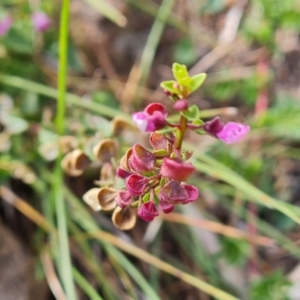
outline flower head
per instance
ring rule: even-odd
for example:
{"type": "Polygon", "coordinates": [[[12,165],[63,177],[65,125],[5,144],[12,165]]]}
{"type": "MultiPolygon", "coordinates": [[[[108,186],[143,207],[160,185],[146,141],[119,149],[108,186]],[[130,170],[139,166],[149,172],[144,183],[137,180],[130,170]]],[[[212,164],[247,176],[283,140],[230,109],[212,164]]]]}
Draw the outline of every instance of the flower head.
{"type": "Polygon", "coordinates": [[[247,135],[250,129],[250,126],[241,123],[229,122],[225,124],[221,122],[219,117],[217,117],[212,120],[204,124],[204,130],[209,134],[213,136],[227,144],[231,144],[235,143],[239,141],[247,135]]]}
{"type": "Polygon", "coordinates": [[[36,31],[43,32],[48,30],[51,25],[51,21],[48,15],[41,11],[37,11],[33,13],[32,18],[33,25],[36,31]]]}
{"type": "Polygon", "coordinates": [[[126,187],[129,193],[133,196],[138,196],[143,194],[147,186],[148,182],[147,178],[137,174],[133,174],[126,178],[126,187]]]}
{"type": "Polygon", "coordinates": [[[158,103],[152,103],[147,106],[143,111],[135,113],[132,116],[133,121],[140,130],[144,132],[152,132],[163,128],[166,124],[167,112],[165,108],[162,104],[158,103]]]}
{"type": "Polygon", "coordinates": [[[6,16],[0,20],[0,36],[4,36],[9,30],[12,25],[12,21],[13,22],[11,17],[10,16],[6,16]]]}

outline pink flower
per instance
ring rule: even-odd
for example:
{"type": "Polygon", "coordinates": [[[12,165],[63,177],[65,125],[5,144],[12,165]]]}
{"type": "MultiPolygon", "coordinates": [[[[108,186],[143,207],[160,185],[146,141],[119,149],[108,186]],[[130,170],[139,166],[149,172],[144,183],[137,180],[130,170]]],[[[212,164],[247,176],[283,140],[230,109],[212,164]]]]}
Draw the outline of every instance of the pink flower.
{"type": "Polygon", "coordinates": [[[129,193],[133,196],[138,196],[143,194],[145,189],[147,186],[148,182],[147,178],[137,174],[133,174],[126,178],[126,187],[129,193]]]}
{"type": "Polygon", "coordinates": [[[247,135],[250,129],[250,126],[244,124],[232,122],[228,122],[223,128],[221,131],[216,134],[217,138],[227,144],[232,144],[238,142],[247,135]]]}
{"type": "Polygon", "coordinates": [[[162,164],[160,172],[161,175],[168,178],[179,181],[186,181],[189,175],[193,173],[195,169],[191,163],[185,162],[180,159],[176,158],[173,158],[175,159],[165,157],[162,164]]]}
{"type": "Polygon", "coordinates": [[[149,151],[140,145],[139,144],[135,144],[132,148],[132,153],[129,158],[129,165],[132,170],[136,172],[141,174],[146,173],[154,169],[155,165],[155,156],[149,151]]]}
{"type": "Polygon", "coordinates": [[[12,25],[12,18],[9,16],[5,16],[2,20],[1,18],[0,25],[0,36],[2,36],[6,35],[6,34],[9,30],[12,25]]]}
{"type": "Polygon", "coordinates": [[[37,11],[33,13],[32,18],[33,25],[36,31],[43,32],[48,30],[51,25],[51,21],[48,16],[44,12],[40,11],[37,11]]]}
{"type": "Polygon", "coordinates": [[[158,211],[155,205],[152,201],[148,201],[150,202],[143,203],[138,210],[138,216],[142,218],[144,220],[148,222],[152,221],[155,217],[159,215],[158,211]]]}
{"type": "Polygon", "coordinates": [[[217,138],[227,144],[231,144],[235,143],[239,141],[247,135],[250,129],[250,126],[241,123],[229,122],[225,124],[221,122],[219,117],[217,117],[212,120],[204,124],[204,130],[209,134],[217,138]]]}
{"type": "Polygon", "coordinates": [[[158,103],[152,103],[147,106],[143,111],[135,113],[132,116],[133,121],[140,130],[144,132],[152,132],[163,128],[166,124],[167,112],[165,108],[162,104],[158,103]]]}
{"type": "Polygon", "coordinates": [[[170,204],[176,205],[177,204],[186,204],[194,201],[198,198],[199,194],[199,193],[198,189],[194,186],[185,184],[182,184],[177,181],[172,180],[168,182],[161,188],[159,196],[160,202],[164,202],[170,204]]]}

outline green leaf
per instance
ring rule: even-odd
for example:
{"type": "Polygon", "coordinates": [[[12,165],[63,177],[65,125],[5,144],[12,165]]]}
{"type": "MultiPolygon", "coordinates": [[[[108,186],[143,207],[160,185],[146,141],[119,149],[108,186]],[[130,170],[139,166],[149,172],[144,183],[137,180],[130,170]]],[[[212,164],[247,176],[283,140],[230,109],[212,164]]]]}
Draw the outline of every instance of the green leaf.
{"type": "Polygon", "coordinates": [[[189,86],[191,82],[191,79],[188,73],[187,68],[185,65],[181,65],[177,63],[174,63],[172,67],[172,69],[173,75],[176,80],[180,85],[185,86],[189,86]]]}
{"type": "Polygon", "coordinates": [[[161,82],[160,86],[164,89],[171,93],[178,94],[179,94],[179,91],[178,90],[174,88],[174,84],[176,84],[176,81],[172,80],[170,81],[165,81],[161,82]]]}
{"type": "Polygon", "coordinates": [[[180,113],[181,115],[185,117],[189,120],[192,121],[198,119],[199,119],[200,113],[200,111],[197,105],[194,105],[190,106],[188,110],[181,112],[180,113]]]}
{"type": "MultiPolygon", "coordinates": [[[[201,119],[197,119],[193,121],[192,124],[192,125],[197,126],[203,125],[204,123],[201,119]]],[[[203,130],[205,129],[200,128],[202,129],[194,129],[193,131],[198,134],[201,135],[205,134],[207,133],[203,130]]]]}
{"type": "Polygon", "coordinates": [[[150,193],[147,193],[143,196],[142,201],[143,203],[148,202],[150,199],[150,193]]]}
{"type": "Polygon", "coordinates": [[[176,129],[177,128],[170,127],[166,127],[160,130],[157,130],[156,133],[163,134],[175,131],[176,129]]]}
{"type": "Polygon", "coordinates": [[[199,73],[201,74],[194,75],[191,79],[190,88],[190,92],[194,92],[195,91],[199,88],[201,87],[205,80],[207,76],[207,74],[205,73],[199,73]]]}

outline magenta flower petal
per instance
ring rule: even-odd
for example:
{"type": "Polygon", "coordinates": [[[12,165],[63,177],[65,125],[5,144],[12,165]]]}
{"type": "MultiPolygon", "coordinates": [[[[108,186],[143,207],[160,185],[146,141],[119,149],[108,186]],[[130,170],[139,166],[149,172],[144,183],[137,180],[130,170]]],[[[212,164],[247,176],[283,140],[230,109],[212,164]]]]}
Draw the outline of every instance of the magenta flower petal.
{"type": "Polygon", "coordinates": [[[125,190],[121,190],[116,197],[115,200],[118,206],[122,208],[126,208],[125,207],[130,205],[132,200],[132,196],[129,192],[125,190]]]}
{"type": "Polygon", "coordinates": [[[165,157],[163,161],[162,168],[161,166],[160,174],[165,177],[178,181],[186,181],[189,175],[193,173],[195,170],[194,166],[191,163],[185,162],[177,158],[172,159],[165,157]]]}
{"type": "Polygon", "coordinates": [[[155,165],[155,155],[140,145],[139,144],[135,144],[132,148],[132,153],[129,159],[129,164],[131,168],[132,169],[138,173],[142,174],[149,171],[153,170],[155,165]]]}
{"type": "Polygon", "coordinates": [[[163,128],[166,124],[167,112],[165,108],[162,104],[158,103],[151,103],[143,111],[135,113],[132,116],[133,121],[140,130],[144,132],[152,132],[163,128]]]}
{"type": "Polygon", "coordinates": [[[44,12],[40,11],[37,11],[33,13],[32,18],[33,25],[36,31],[43,32],[48,30],[51,25],[51,21],[49,17],[44,12]]]}
{"type": "Polygon", "coordinates": [[[138,216],[142,218],[144,220],[148,222],[152,221],[155,217],[159,215],[158,211],[155,205],[152,201],[150,201],[141,205],[141,206],[138,210],[138,216]]]}
{"type": "Polygon", "coordinates": [[[164,214],[166,214],[171,213],[174,209],[175,206],[174,205],[162,200],[160,200],[159,205],[160,208],[164,214]]]}
{"type": "Polygon", "coordinates": [[[147,113],[143,112],[139,112],[132,114],[132,119],[134,124],[143,132],[147,132],[149,121],[149,115],[147,113]]]}
{"type": "Polygon", "coordinates": [[[131,173],[129,173],[129,172],[125,170],[120,167],[118,167],[116,171],[116,175],[119,177],[124,179],[131,175],[131,173]]]}
{"type": "Polygon", "coordinates": [[[147,186],[148,182],[147,178],[137,174],[133,174],[126,178],[126,187],[129,193],[133,196],[138,196],[143,194],[145,189],[147,186]]]}
{"type": "Polygon", "coordinates": [[[13,22],[11,17],[9,16],[5,16],[4,18],[0,20],[0,36],[2,36],[6,35],[6,34],[9,30],[12,25],[13,22]]]}
{"type": "Polygon", "coordinates": [[[161,188],[159,196],[160,201],[162,201],[171,204],[180,204],[184,203],[189,199],[189,195],[188,191],[184,188],[184,186],[177,181],[172,180],[168,182],[161,188]]]}
{"type": "Polygon", "coordinates": [[[181,204],[186,204],[190,202],[193,202],[198,199],[199,195],[199,190],[195,186],[186,184],[182,184],[183,188],[187,191],[188,195],[188,197],[186,201],[181,204]]]}
{"type": "Polygon", "coordinates": [[[232,144],[238,142],[247,135],[250,129],[250,126],[244,124],[232,122],[228,122],[216,135],[216,137],[222,141],[227,144],[232,144]]]}
{"type": "Polygon", "coordinates": [[[156,133],[157,132],[152,132],[149,137],[149,141],[152,147],[156,150],[163,149],[167,150],[168,142],[167,138],[162,134],[156,133]]]}
{"type": "Polygon", "coordinates": [[[210,135],[216,137],[217,134],[223,129],[224,125],[225,124],[220,121],[220,117],[216,117],[210,121],[206,122],[205,123],[203,127],[206,132],[210,135]]]}
{"type": "Polygon", "coordinates": [[[150,104],[144,109],[144,112],[150,115],[152,115],[156,112],[160,112],[166,119],[167,115],[167,111],[165,107],[163,107],[165,106],[159,103],[155,102],[150,104]]]}

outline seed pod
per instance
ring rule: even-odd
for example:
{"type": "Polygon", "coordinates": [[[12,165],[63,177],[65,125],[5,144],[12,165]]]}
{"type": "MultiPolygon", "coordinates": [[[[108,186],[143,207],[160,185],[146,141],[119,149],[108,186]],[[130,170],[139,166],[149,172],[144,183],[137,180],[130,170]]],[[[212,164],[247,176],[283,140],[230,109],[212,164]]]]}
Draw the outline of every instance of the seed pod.
{"type": "Polygon", "coordinates": [[[126,131],[136,132],[137,130],[137,129],[131,122],[124,118],[119,116],[118,116],[114,118],[111,123],[112,123],[112,131],[114,136],[119,136],[123,134],[126,131]]]}
{"type": "Polygon", "coordinates": [[[103,211],[108,211],[112,210],[116,207],[117,203],[116,203],[115,199],[118,194],[118,192],[116,189],[109,187],[101,187],[99,191],[97,196],[98,198],[98,202],[100,205],[103,211]]]}
{"type": "Polygon", "coordinates": [[[110,162],[113,157],[116,157],[118,149],[118,145],[117,141],[109,138],[108,139],[104,139],[99,142],[93,149],[93,152],[97,159],[103,163],[108,162],[110,162]]]}
{"type": "Polygon", "coordinates": [[[93,210],[97,211],[101,210],[101,207],[98,200],[98,196],[100,189],[101,188],[92,188],[83,195],[83,198],[84,202],[88,204],[93,210]]]}
{"type": "Polygon", "coordinates": [[[136,222],[136,215],[132,208],[129,206],[125,208],[122,209],[121,207],[117,206],[114,211],[112,217],[112,221],[115,227],[116,227],[122,230],[129,230],[133,228],[135,226],[136,222]]]}
{"type": "Polygon", "coordinates": [[[131,170],[130,171],[129,159],[132,154],[132,148],[130,148],[130,150],[129,148],[121,159],[120,162],[120,167],[124,170],[130,172],[131,170]]]}
{"type": "Polygon", "coordinates": [[[84,170],[89,166],[90,161],[88,157],[83,151],[79,149],[76,149],[66,154],[61,163],[61,165],[63,169],[68,175],[73,176],[78,176],[82,174],[84,170]]]}

